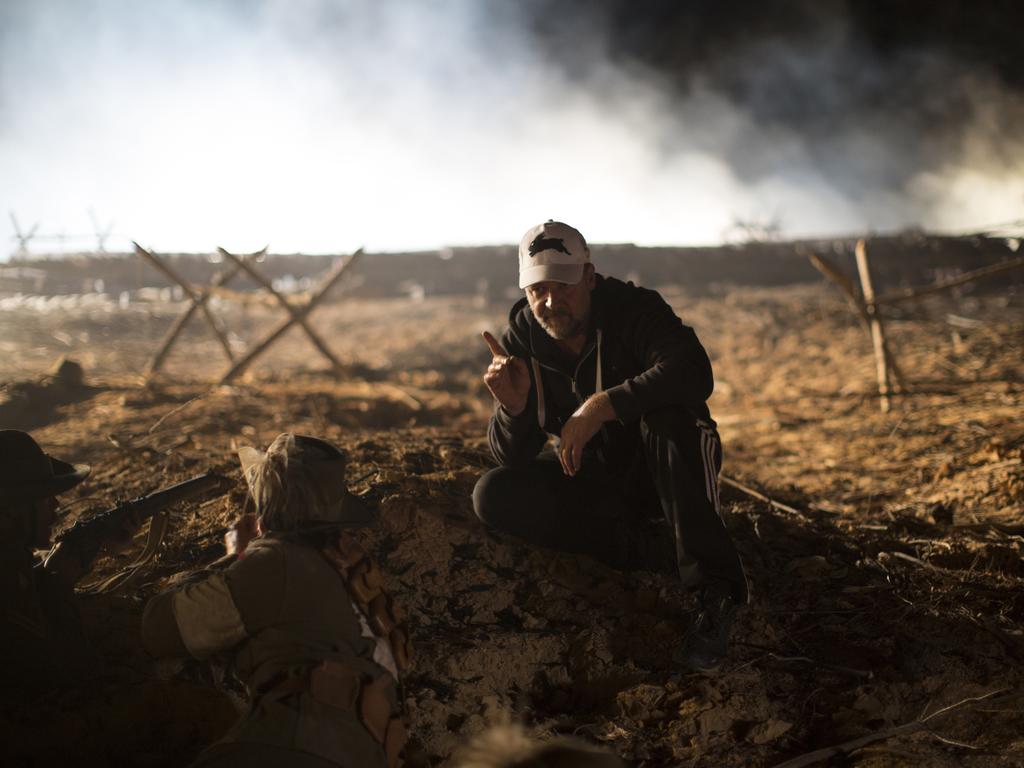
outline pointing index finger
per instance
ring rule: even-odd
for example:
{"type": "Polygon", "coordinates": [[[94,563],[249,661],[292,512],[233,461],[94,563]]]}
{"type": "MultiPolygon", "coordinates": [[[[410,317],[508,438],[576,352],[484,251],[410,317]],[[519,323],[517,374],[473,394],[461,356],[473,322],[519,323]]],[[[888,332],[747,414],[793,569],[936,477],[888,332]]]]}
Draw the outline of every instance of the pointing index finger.
{"type": "Polygon", "coordinates": [[[494,357],[508,357],[508,354],[505,350],[493,335],[487,331],[482,331],[482,337],[487,344],[491,352],[494,357]]]}

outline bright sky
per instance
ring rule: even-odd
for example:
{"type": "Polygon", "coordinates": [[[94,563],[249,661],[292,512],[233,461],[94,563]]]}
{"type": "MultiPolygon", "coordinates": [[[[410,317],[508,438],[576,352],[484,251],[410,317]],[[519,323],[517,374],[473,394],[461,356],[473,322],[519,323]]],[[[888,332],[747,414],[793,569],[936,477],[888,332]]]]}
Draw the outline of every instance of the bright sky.
{"type": "MultiPolygon", "coordinates": [[[[472,1],[366,3],[323,0],[155,0],[141,4],[108,0],[1,0],[0,25],[0,259],[16,246],[11,211],[24,232],[37,223],[41,234],[87,235],[64,245],[91,249],[94,217],[102,229],[114,222],[108,250],[125,249],[130,238],[159,251],[211,249],[328,252],[430,249],[446,245],[514,243],[529,226],[551,217],[571,222],[593,242],[717,243],[735,219],[780,220],[787,235],[834,233],[934,223],[957,227],[1018,218],[1024,198],[1024,178],[941,170],[915,181],[916,187],[849,200],[816,171],[798,137],[763,134],[737,107],[698,89],[682,110],[649,85],[611,68],[592,73],[599,88],[581,89],[543,63],[513,18],[498,26],[472,1]],[[741,182],[724,159],[728,146],[746,142],[793,157],[788,172],[741,182]],[[719,136],[723,153],[708,151],[708,133],[719,136]]],[[[36,240],[30,250],[57,248],[54,241],[36,240]]]]}

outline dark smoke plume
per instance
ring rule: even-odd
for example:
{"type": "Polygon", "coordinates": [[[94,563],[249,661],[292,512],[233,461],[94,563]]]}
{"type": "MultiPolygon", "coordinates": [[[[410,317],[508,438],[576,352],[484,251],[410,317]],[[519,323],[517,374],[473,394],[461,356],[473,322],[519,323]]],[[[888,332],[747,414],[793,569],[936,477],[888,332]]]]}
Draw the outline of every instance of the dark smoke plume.
{"type": "MultiPolygon", "coordinates": [[[[608,65],[658,89],[673,106],[680,133],[665,138],[665,156],[692,146],[725,158],[741,180],[751,182],[809,163],[851,199],[865,201],[873,195],[899,195],[906,211],[927,219],[931,204],[940,203],[942,181],[956,184],[960,173],[1007,179],[1019,194],[1024,162],[1024,50],[1019,33],[1024,27],[1024,5],[1008,0],[981,3],[945,0],[770,0],[754,3],[738,0],[700,0],[696,2],[603,0],[586,3],[530,0],[526,23],[543,54],[579,87],[601,94],[608,65]],[[750,130],[733,137],[721,135],[716,119],[707,127],[702,113],[708,93],[732,106],[749,120],[750,130]]],[[[1016,211],[1024,216],[1024,195],[1017,194],[1016,211]]]]}

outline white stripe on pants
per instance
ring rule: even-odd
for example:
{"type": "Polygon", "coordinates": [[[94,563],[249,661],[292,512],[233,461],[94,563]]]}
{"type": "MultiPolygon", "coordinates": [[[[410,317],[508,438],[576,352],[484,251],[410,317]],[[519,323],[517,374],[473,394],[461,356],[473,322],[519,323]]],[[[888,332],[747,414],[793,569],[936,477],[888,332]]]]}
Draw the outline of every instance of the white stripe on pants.
{"type": "Polygon", "coordinates": [[[699,422],[701,433],[700,446],[704,472],[706,494],[708,499],[712,504],[720,520],[722,516],[721,505],[719,496],[718,469],[715,460],[716,449],[720,450],[720,441],[715,432],[699,422]]]}

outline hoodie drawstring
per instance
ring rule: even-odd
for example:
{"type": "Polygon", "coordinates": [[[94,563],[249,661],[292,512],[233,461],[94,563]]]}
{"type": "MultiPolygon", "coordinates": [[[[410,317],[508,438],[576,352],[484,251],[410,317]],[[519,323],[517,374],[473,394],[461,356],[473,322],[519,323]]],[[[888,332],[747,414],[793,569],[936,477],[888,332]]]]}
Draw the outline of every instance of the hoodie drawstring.
{"type": "Polygon", "coordinates": [[[546,417],[546,412],[543,385],[541,377],[541,370],[538,362],[536,358],[532,357],[530,359],[534,374],[535,384],[537,392],[537,416],[539,424],[543,432],[546,417]]]}
{"type": "MultiPolygon", "coordinates": [[[[546,410],[540,366],[536,358],[532,357],[530,359],[534,374],[535,385],[537,392],[537,416],[539,425],[543,431],[546,420],[546,410]]],[[[600,327],[597,331],[596,348],[596,369],[595,394],[600,393],[603,389],[601,354],[602,334],[600,327]]],[[[602,434],[607,440],[607,435],[602,425],[602,434]]]]}

